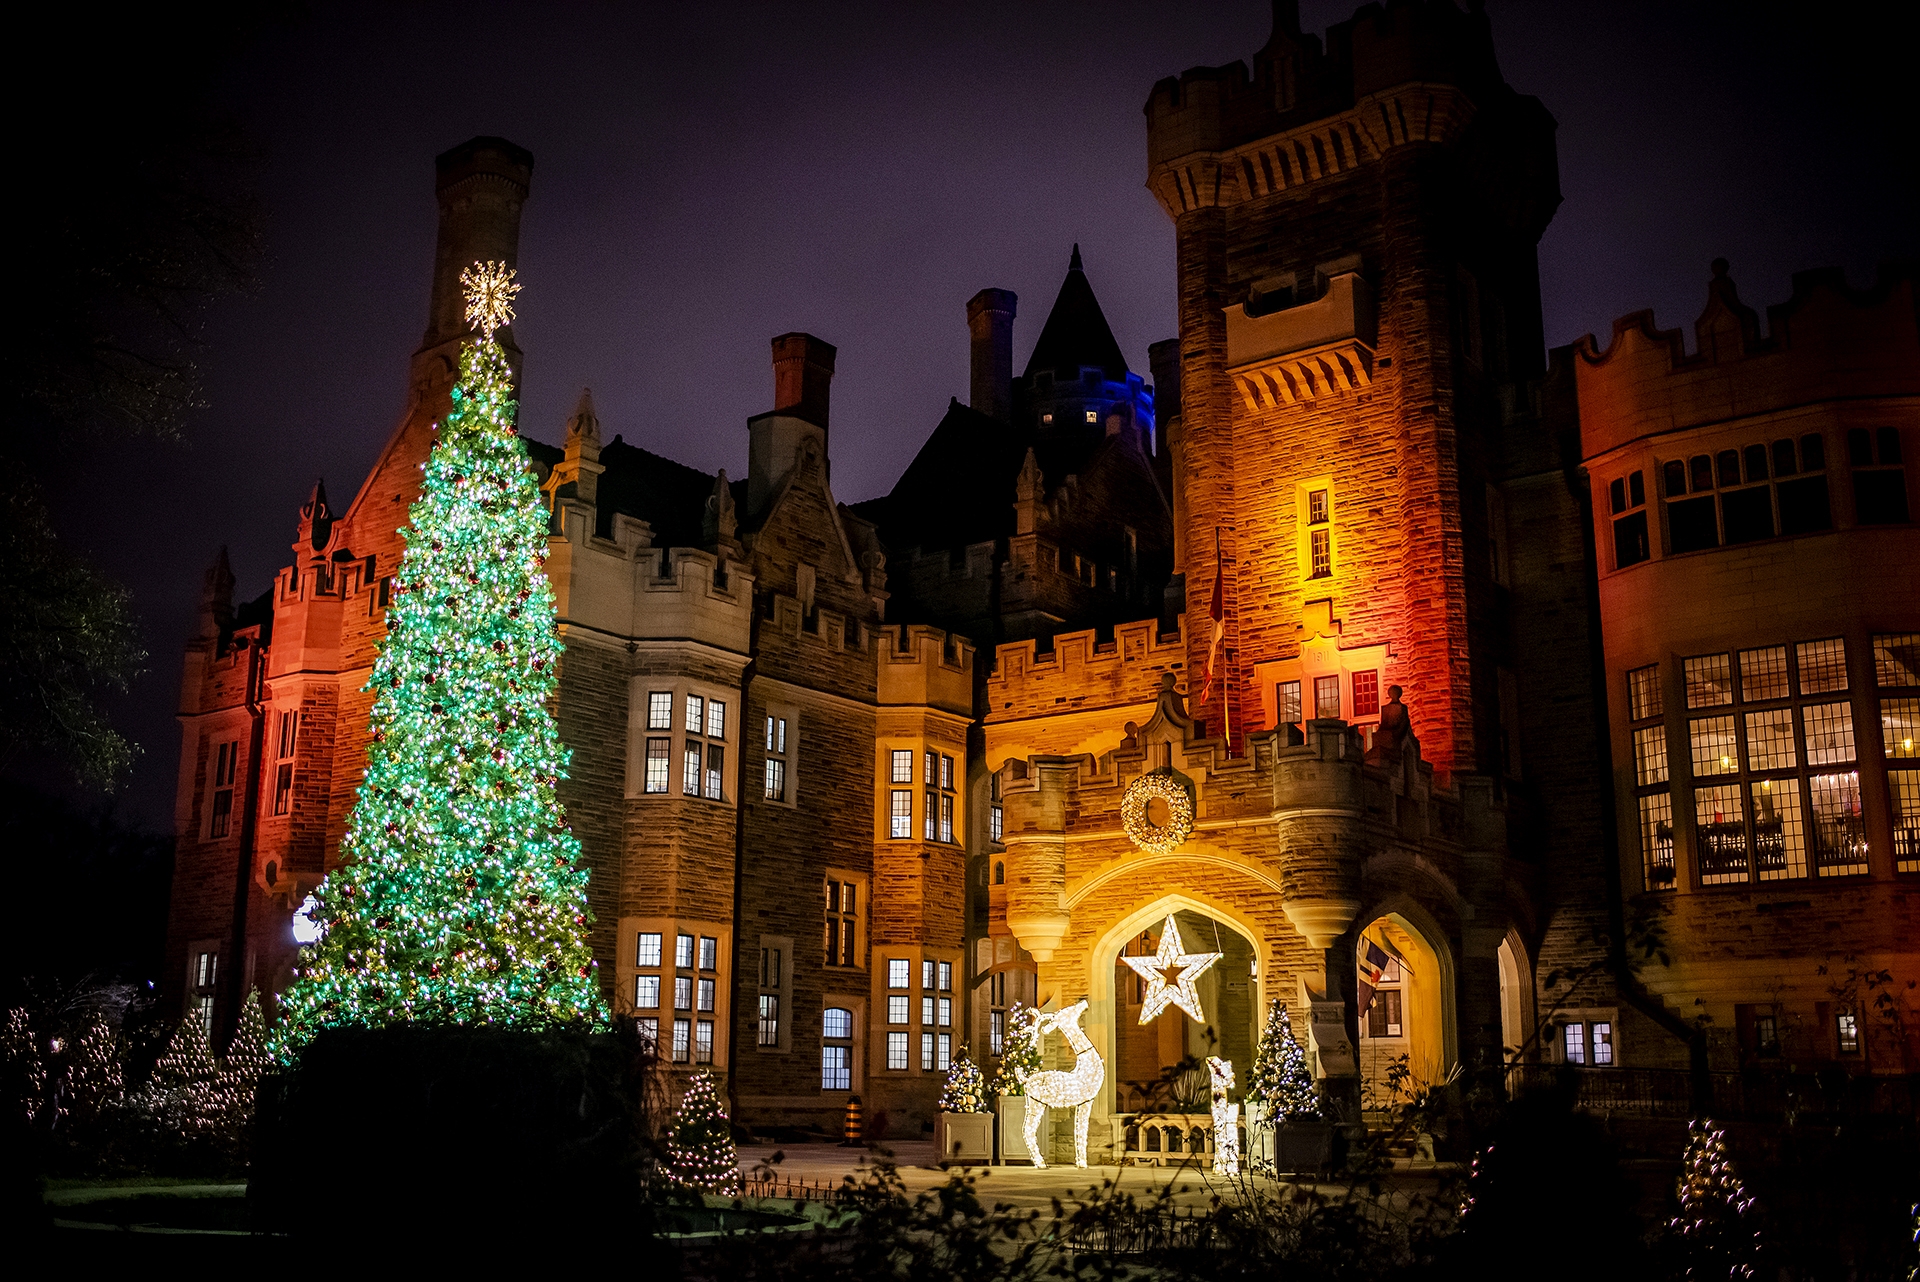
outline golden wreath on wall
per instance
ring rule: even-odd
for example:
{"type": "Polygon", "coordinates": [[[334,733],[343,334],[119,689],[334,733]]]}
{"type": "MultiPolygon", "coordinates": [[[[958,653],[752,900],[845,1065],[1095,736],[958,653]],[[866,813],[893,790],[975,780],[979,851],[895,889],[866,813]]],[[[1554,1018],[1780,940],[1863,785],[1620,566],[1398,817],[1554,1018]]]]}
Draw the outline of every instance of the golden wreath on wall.
{"type": "Polygon", "coordinates": [[[1127,836],[1139,849],[1154,854],[1169,854],[1192,836],[1194,811],[1192,798],[1186,786],[1170,775],[1154,773],[1141,776],[1128,785],[1121,806],[1122,823],[1127,836]]]}

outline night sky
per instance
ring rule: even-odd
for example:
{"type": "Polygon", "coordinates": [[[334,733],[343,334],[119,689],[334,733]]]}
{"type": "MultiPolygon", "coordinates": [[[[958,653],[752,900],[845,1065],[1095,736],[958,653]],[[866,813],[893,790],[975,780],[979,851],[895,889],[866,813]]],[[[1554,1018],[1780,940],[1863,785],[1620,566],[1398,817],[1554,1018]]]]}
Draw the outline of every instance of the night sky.
{"type": "MultiPolygon", "coordinates": [[[[334,5],[268,28],[213,88],[265,150],[253,180],[266,212],[267,257],[258,290],[215,308],[200,357],[209,399],[181,445],[121,441],[86,450],[55,484],[63,535],[137,592],[151,668],[116,716],[146,750],[122,803],[135,819],[169,825],[179,740],[171,714],[203,569],[227,543],[243,599],[260,593],[290,554],[297,508],[319,476],[344,508],[399,417],[407,360],[424,328],[434,230],[433,155],[476,134],[502,134],[535,153],[534,190],[523,221],[519,341],[526,354],[522,430],[554,442],[582,386],[592,386],[604,430],[704,469],[745,469],[746,417],[771,408],[770,337],[805,329],[839,346],[831,431],[837,498],[852,502],[885,492],[968,379],[964,301],[985,285],[1019,293],[1015,361],[1022,366],[1076,243],[1130,365],[1144,373],[1148,343],[1175,334],[1173,227],[1146,190],[1143,105],[1153,81],[1195,65],[1250,59],[1270,29],[1267,0],[1098,5],[334,5]]],[[[1489,2],[1503,72],[1556,116],[1564,202],[1540,246],[1546,337],[1557,346],[1646,306],[1668,327],[1692,325],[1714,256],[1729,257],[1744,299],[1759,308],[1786,298],[1793,270],[1835,264],[1864,286],[1880,262],[1920,253],[1909,104],[1896,100],[1907,48],[1895,31],[1845,5],[1489,2]]],[[[1352,15],[1351,0],[1304,0],[1302,24],[1314,31],[1352,15]]]]}

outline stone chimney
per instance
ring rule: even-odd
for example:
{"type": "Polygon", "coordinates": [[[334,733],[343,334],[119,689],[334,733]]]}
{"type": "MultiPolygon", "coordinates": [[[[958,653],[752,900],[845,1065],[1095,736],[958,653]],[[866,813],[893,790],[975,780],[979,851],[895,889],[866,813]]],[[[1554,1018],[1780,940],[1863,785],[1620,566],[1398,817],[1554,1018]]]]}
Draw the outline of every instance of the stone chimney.
{"type": "Polygon", "coordinates": [[[775,412],[798,418],[825,430],[829,425],[829,395],[837,351],[834,346],[806,333],[788,333],[775,338],[772,344],[775,385],[775,412]]]}
{"type": "Polygon", "coordinates": [[[1168,423],[1180,414],[1182,370],[1179,339],[1165,339],[1149,345],[1149,363],[1154,386],[1154,417],[1157,437],[1164,442],[1168,423]]]}
{"type": "Polygon", "coordinates": [[[757,520],[797,466],[817,463],[830,478],[830,465],[827,452],[830,385],[836,359],[836,347],[806,333],[788,333],[773,339],[772,350],[775,380],[775,410],[749,419],[748,516],[757,520]]]}
{"type": "Polygon", "coordinates": [[[1017,296],[1013,291],[989,288],[980,291],[967,303],[967,316],[971,339],[970,405],[975,411],[1003,421],[1012,422],[1012,332],[1017,306],[1017,296]]]}
{"type": "MultiPolygon", "coordinates": [[[[436,158],[439,220],[429,321],[421,346],[422,352],[463,339],[468,333],[459,275],[476,261],[501,261],[516,267],[521,212],[529,193],[533,157],[530,152],[500,137],[476,137],[436,158]]],[[[510,327],[500,331],[500,342],[510,351],[517,351],[510,327]]]]}

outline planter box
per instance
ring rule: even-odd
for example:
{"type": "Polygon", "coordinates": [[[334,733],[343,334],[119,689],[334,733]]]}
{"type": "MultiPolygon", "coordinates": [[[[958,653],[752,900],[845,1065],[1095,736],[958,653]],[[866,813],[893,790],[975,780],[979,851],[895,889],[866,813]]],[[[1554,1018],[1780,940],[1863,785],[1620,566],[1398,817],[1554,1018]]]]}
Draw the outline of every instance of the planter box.
{"type": "Polygon", "coordinates": [[[1252,1170],[1271,1170],[1274,1164],[1274,1130],[1268,1119],[1268,1107],[1264,1102],[1248,1101],[1243,1105],[1246,1139],[1243,1161],[1252,1170]]]}
{"type": "Polygon", "coordinates": [[[935,1131],[936,1150],[942,1163],[969,1164],[986,1164],[992,1160],[992,1131],[993,1115],[986,1113],[942,1113],[937,1116],[935,1131]]]}
{"type": "Polygon", "coordinates": [[[995,1101],[998,1139],[998,1162],[1003,1163],[1032,1163],[1032,1155],[1026,1145],[1023,1132],[1028,1100],[1023,1096],[1002,1096],[995,1101]]]}
{"type": "Polygon", "coordinates": [[[1323,1171],[1331,1164],[1334,1128],[1333,1123],[1324,1121],[1298,1121],[1279,1124],[1267,1132],[1272,1136],[1274,1165],[1278,1171],[1323,1171]]]}

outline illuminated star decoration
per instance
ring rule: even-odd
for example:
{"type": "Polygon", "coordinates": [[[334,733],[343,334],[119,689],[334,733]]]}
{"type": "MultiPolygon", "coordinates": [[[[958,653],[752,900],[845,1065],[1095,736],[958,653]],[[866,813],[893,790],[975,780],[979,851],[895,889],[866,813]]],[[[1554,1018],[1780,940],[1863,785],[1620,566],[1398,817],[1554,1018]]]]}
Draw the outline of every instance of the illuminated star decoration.
{"type": "Polygon", "coordinates": [[[1146,981],[1148,985],[1139,1021],[1141,1025],[1148,1024],[1162,1013],[1169,1004],[1176,1006],[1197,1023],[1206,1022],[1194,982],[1223,956],[1221,952],[1186,954],[1174,917],[1170,914],[1165,921],[1159,947],[1154,955],[1147,957],[1121,957],[1123,961],[1146,981]],[[1169,978],[1169,971],[1179,970],[1177,977],[1169,978]]]}
{"type": "Polygon", "coordinates": [[[491,341],[494,331],[511,323],[515,314],[511,303],[522,287],[512,281],[515,273],[505,262],[486,261],[463,270],[460,280],[467,302],[465,316],[470,325],[481,333],[483,340],[491,341]]]}

